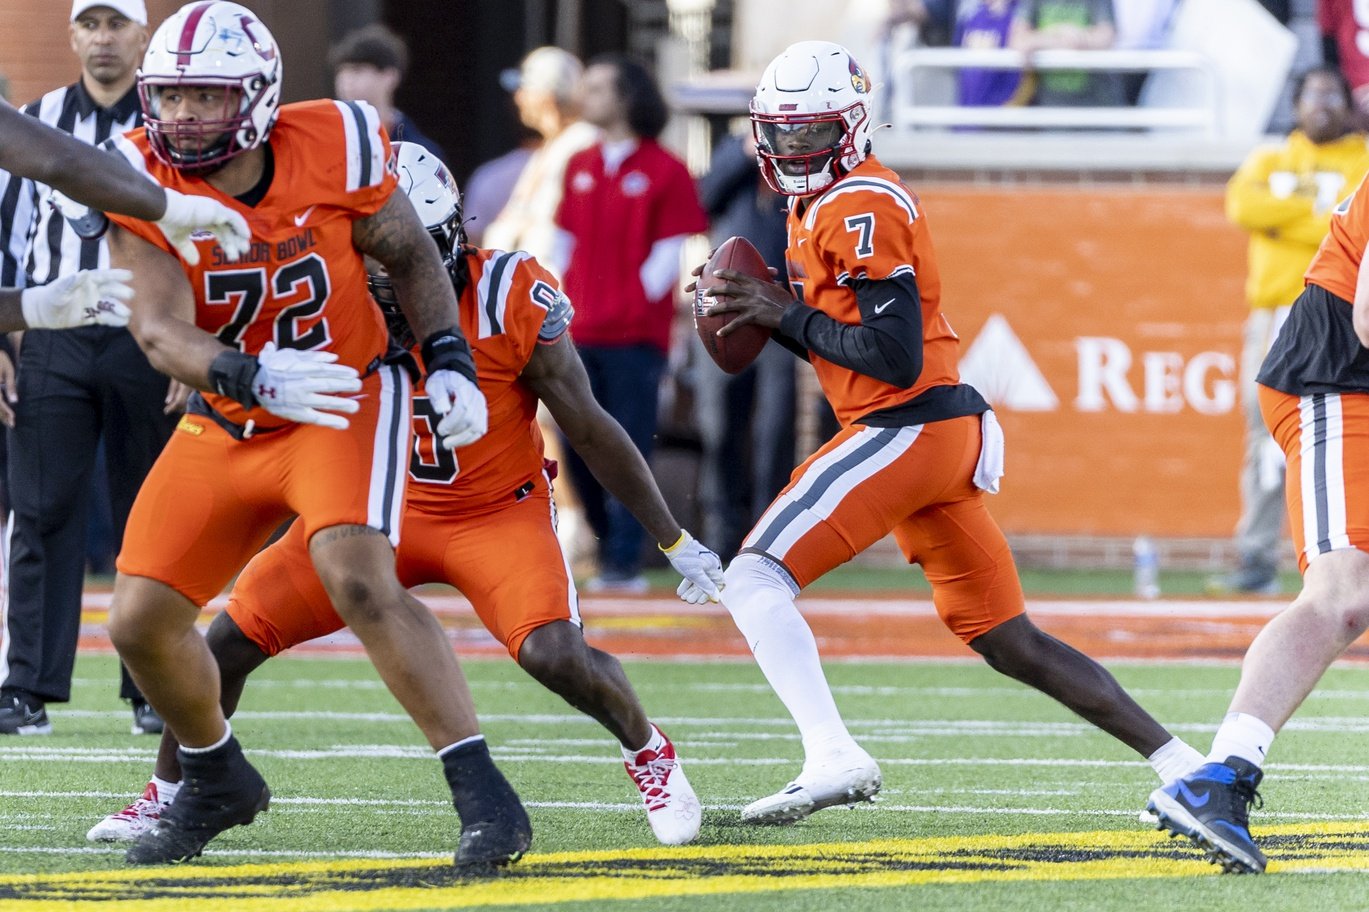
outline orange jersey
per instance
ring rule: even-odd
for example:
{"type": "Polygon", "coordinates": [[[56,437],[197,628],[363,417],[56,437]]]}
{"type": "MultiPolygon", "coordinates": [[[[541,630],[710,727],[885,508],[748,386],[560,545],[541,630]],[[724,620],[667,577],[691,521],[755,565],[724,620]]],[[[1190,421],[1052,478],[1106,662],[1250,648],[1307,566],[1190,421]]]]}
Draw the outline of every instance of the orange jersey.
{"type": "Polygon", "coordinates": [[[807,207],[791,206],[788,222],[787,266],[793,291],[800,300],[842,323],[857,324],[862,321],[855,293],[849,283],[855,279],[881,280],[912,272],[920,292],[924,347],[923,369],[914,386],[905,390],[809,354],[824,392],[843,427],[870,413],[907,403],[932,387],[957,385],[958,339],[940,311],[940,277],[926,220],[916,196],[899,180],[897,174],[870,157],[808,202],[807,207]]]}
{"type": "MultiPolygon", "coordinates": [[[[115,144],[130,162],[165,186],[184,193],[209,196],[242,213],[252,232],[252,250],[237,262],[227,262],[211,236],[199,241],[200,262],[194,266],[181,263],[195,295],[195,323],[230,346],[254,355],[270,340],[280,347],[337,352],[339,361],[364,373],[387,348],[387,335],[381,314],[369,294],[362,255],[352,243],[353,222],[378,212],[398,184],[390,166],[389,140],[374,109],[363,103],[321,100],[283,106],[269,137],[275,173],[263,200],[251,207],[223,194],[201,178],[187,176],[155,159],[142,128],[124,135],[115,144]]],[[[252,420],[264,428],[286,423],[258,407],[246,412],[237,402],[212,392],[203,394],[211,406],[233,422],[252,420]]],[[[115,223],[175,256],[174,250],[153,224],[113,214],[115,223]]]]}
{"type": "Polygon", "coordinates": [[[542,476],[543,443],[536,424],[537,398],[519,379],[539,341],[552,342],[565,331],[570,308],[554,277],[525,252],[477,250],[466,254],[471,275],[459,302],[461,327],[472,348],[479,383],[489,409],[488,431],[480,440],[454,451],[445,450],[434,431],[438,420],[421,390],[414,403],[415,436],[407,498],[409,507],[426,513],[455,514],[504,505],[546,486],[542,476]]]}
{"type": "Polygon", "coordinates": [[[1369,240],[1369,193],[1364,190],[1363,180],[1354,193],[1339,204],[1333,212],[1328,232],[1305,274],[1305,282],[1321,286],[1347,302],[1353,302],[1362,257],[1369,240]]]}

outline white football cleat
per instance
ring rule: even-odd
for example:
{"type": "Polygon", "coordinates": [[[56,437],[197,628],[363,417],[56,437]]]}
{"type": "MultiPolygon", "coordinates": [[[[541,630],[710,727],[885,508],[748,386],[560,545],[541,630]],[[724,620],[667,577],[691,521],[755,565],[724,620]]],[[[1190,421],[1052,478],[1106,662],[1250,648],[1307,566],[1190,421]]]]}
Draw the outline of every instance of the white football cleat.
{"type": "Polygon", "coordinates": [[[660,734],[665,743],[660,750],[644,749],[623,765],[641,793],[651,827],[658,841],[667,845],[681,845],[691,842],[699,834],[701,823],[701,806],[678,761],[673,745],[668,738],[653,725],[653,730],[660,734]]]}
{"type": "Polygon", "coordinates": [[[86,837],[89,842],[133,842],[155,825],[161,814],[171,803],[160,801],[155,783],[149,781],[142,796],[121,810],[106,817],[89,830],[86,837]]]}
{"type": "Polygon", "coordinates": [[[882,785],[882,776],[879,766],[869,754],[858,748],[817,764],[806,763],[801,774],[782,791],[754,802],[743,809],[742,820],[746,823],[768,825],[791,824],[825,808],[874,800],[882,785]]]}

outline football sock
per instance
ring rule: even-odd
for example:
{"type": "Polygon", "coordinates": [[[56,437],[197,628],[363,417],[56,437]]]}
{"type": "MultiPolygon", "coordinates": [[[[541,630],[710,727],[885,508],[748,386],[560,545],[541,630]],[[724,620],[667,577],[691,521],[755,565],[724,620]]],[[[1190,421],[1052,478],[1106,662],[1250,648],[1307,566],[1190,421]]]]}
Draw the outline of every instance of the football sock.
{"type": "Polygon", "coordinates": [[[1206,762],[1202,754],[1178,737],[1173,737],[1170,741],[1163,745],[1147,758],[1162,783],[1166,785],[1194,771],[1206,762]]]}
{"type": "Polygon", "coordinates": [[[634,750],[630,750],[625,747],[621,747],[623,758],[628,762],[633,762],[642,751],[649,750],[657,752],[663,749],[666,743],[666,739],[657,727],[653,723],[650,727],[651,735],[646,744],[634,750]]]}
{"type": "Polygon", "coordinates": [[[156,791],[158,801],[163,804],[169,804],[174,800],[179,790],[180,786],[179,782],[174,783],[160,778],[154,775],[150,780],[156,791]]]}
{"type": "Polygon", "coordinates": [[[1273,729],[1255,716],[1246,713],[1232,712],[1226,715],[1217,732],[1207,758],[1208,762],[1224,763],[1228,757],[1236,756],[1261,768],[1264,764],[1266,756],[1275,736],[1273,729]]]}
{"type": "Polygon", "coordinates": [[[183,753],[194,756],[207,754],[225,746],[232,737],[232,733],[231,724],[225,719],[225,731],[223,735],[219,740],[212,744],[207,746],[195,748],[188,747],[183,744],[179,746],[178,750],[183,753]]]}
{"type": "Polygon", "coordinates": [[[749,645],[760,669],[799,727],[807,756],[821,758],[855,746],[837,710],[822,668],[813,634],[793,603],[796,592],[786,572],[774,562],[755,554],[743,554],[733,561],[727,571],[722,600],[749,645]]]}
{"type": "Polygon", "coordinates": [[[454,805],[465,827],[477,822],[496,819],[501,816],[500,809],[510,801],[517,802],[517,797],[512,788],[493,762],[483,736],[473,736],[443,750],[440,755],[446,779],[451,790],[454,805]]]}

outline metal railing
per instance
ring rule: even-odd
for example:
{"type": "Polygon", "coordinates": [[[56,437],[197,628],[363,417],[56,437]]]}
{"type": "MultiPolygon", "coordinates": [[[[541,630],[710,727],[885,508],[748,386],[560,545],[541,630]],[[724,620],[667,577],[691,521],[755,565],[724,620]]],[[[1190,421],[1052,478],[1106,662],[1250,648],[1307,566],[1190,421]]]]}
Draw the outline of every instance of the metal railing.
{"type": "MultiPolygon", "coordinates": [[[[1219,74],[1210,58],[1195,52],[1168,50],[1046,50],[1025,54],[1009,49],[917,48],[900,53],[891,66],[893,89],[888,114],[896,131],[935,128],[1105,129],[1158,129],[1191,131],[1216,140],[1222,132],[1222,104],[1219,74]],[[1186,73],[1196,92],[1184,85],[1184,105],[1080,107],[1044,106],[1007,106],[983,107],[929,102],[920,97],[919,86],[928,70],[957,71],[968,69],[1013,70],[1040,72],[1056,71],[1186,73]]],[[[950,79],[950,97],[954,99],[954,79],[950,79]]]]}

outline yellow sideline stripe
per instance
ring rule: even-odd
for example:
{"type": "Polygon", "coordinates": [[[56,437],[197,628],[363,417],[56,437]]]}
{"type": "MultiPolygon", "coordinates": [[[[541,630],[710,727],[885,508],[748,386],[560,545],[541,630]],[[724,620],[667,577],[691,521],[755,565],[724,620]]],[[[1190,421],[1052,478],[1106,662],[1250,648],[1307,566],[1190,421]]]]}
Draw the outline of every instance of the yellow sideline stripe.
{"type": "MultiPolygon", "coordinates": [[[[0,909],[4,912],[177,912],[190,908],[212,912],[334,912],[515,905],[807,890],[900,887],[935,884],[1189,877],[1218,874],[1191,845],[1148,831],[1100,831],[1073,833],[965,836],[801,845],[725,845],[551,853],[531,856],[496,879],[455,882],[448,864],[431,860],[306,862],[222,866],[199,862],[175,867],[0,876],[0,909]]],[[[1270,872],[1369,870],[1369,833],[1356,823],[1285,824],[1259,830],[1272,857],[1270,872]]]]}

